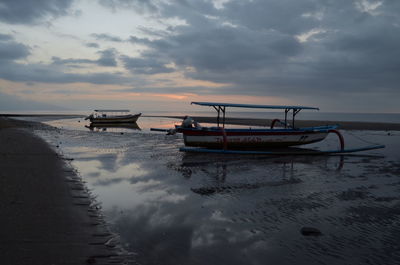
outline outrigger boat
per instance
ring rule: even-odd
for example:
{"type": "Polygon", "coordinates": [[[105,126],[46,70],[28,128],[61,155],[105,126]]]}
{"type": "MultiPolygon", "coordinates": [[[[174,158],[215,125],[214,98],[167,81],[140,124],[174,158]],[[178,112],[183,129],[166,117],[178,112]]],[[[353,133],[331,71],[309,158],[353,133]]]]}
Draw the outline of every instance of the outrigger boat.
{"type": "Polygon", "coordinates": [[[176,132],[183,134],[185,147],[180,148],[180,151],[189,152],[200,152],[234,154],[278,154],[282,155],[286,154],[290,155],[297,154],[309,154],[314,155],[318,154],[347,153],[384,148],[384,145],[375,145],[353,149],[344,149],[344,137],[337,129],[337,125],[300,128],[295,127],[295,116],[302,110],[319,110],[319,108],[302,106],[288,106],[258,105],[206,102],[192,102],[191,104],[213,107],[217,112],[217,127],[207,127],[195,126],[196,123],[188,124],[184,122],[179,126],[175,126],[176,132]],[[269,128],[225,128],[226,107],[263,109],[284,110],[284,122],[274,118],[269,128]],[[323,151],[306,149],[302,152],[295,148],[290,147],[314,143],[324,140],[329,133],[334,133],[339,137],[340,143],[340,150],[323,151]],[[274,127],[278,122],[282,127],[274,127]],[[289,122],[289,115],[291,115],[291,125],[289,122]]]}
{"type": "Polygon", "coordinates": [[[108,124],[125,123],[123,124],[130,123],[136,123],[136,122],[141,115],[141,113],[135,114],[127,114],[131,111],[129,110],[112,110],[101,109],[93,111],[95,112],[85,118],[85,120],[90,120],[91,123],[96,125],[101,124],[108,124]]]}

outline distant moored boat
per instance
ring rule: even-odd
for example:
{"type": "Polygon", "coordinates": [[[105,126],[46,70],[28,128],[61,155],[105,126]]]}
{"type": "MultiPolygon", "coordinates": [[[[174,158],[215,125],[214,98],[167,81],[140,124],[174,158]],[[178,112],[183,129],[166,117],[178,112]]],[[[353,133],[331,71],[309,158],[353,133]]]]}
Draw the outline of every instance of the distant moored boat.
{"type": "Polygon", "coordinates": [[[141,113],[133,114],[129,114],[130,110],[115,110],[101,109],[93,111],[95,112],[85,118],[85,120],[90,120],[91,123],[98,124],[105,124],[126,123],[135,123],[141,115],[141,113]]]}

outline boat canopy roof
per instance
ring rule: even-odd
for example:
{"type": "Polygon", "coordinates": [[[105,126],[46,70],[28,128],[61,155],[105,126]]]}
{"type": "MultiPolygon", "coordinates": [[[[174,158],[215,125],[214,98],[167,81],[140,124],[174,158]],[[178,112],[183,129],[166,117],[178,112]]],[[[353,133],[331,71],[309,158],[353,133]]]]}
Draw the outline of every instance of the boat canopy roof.
{"type": "Polygon", "coordinates": [[[252,108],[269,109],[273,109],[294,110],[299,110],[306,109],[315,110],[319,110],[319,108],[313,107],[302,106],[298,106],[274,105],[263,105],[243,104],[226,103],[210,102],[191,102],[191,104],[199,105],[203,106],[220,107],[227,107],[248,108],[252,108]]]}
{"type": "Polygon", "coordinates": [[[100,109],[96,110],[93,111],[97,112],[130,112],[130,110],[123,109],[119,110],[103,109],[100,109]]]}

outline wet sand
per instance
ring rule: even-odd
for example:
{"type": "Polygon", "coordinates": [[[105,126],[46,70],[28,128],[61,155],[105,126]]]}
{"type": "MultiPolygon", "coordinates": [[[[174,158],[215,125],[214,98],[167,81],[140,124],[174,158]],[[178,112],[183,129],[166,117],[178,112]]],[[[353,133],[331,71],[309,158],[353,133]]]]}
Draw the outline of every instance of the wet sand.
{"type": "MultiPolygon", "coordinates": [[[[399,132],[371,131],[342,131],[348,147],[366,146],[365,141],[387,145],[385,149],[373,150],[347,156],[284,156],[223,155],[183,153],[178,151],[183,144],[182,135],[166,135],[162,133],[149,133],[148,128],[160,126],[173,126],[174,122],[179,123],[181,119],[141,118],[138,123],[144,130],[127,132],[78,130],[85,125],[77,120],[57,121],[49,124],[60,128],[59,132],[35,132],[53,146],[59,144],[65,154],[75,159],[72,163],[102,203],[105,216],[111,225],[111,229],[119,234],[125,248],[135,253],[135,260],[142,265],[171,265],[226,264],[233,265],[270,263],[283,265],[302,264],[308,265],[357,264],[399,264],[400,258],[398,250],[400,203],[399,160],[400,136],[399,132]],[[304,228],[318,229],[322,234],[318,236],[305,235],[304,228]]],[[[336,135],[329,135],[325,141],[307,147],[329,150],[339,146],[336,135]]]]}
{"type": "Polygon", "coordinates": [[[122,264],[123,257],[118,255],[119,250],[115,248],[114,237],[108,230],[86,188],[75,172],[67,163],[65,158],[61,157],[55,152],[41,139],[33,135],[32,129],[44,125],[37,123],[12,120],[5,118],[0,118],[0,211],[2,216],[0,220],[0,264],[42,264],[122,264]]]}
{"type": "MultiPolygon", "coordinates": [[[[350,130],[364,130],[387,131],[400,131],[400,123],[359,122],[350,121],[324,121],[302,120],[296,120],[295,123],[296,127],[308,127],[328,125],[339,125],[339,129],[350,130]]],[[[236,125],[261,126],[270,126],[272,121],[271,119],[263,119],[241,118],[226,118],[226,123],[236,125]]],[[[202,123],[216,123],[217,119],[214,117],[196,116],[191,117],[196,121],[202,123]]],[[[183,116],[148,116],[144,115],[144,117],[161,117],[179,119],[183,119],[183,116]]],[[[288,122],[291,123],[291,120],[288,122]]]]}
{"type": "MultiPolygon", "coordinates": [[[[68,180],[76,176],[63,157],[57,156],[46,144],[28,132],[35,130],[54,147],[58,145],[68,156],[74,158],[73,164],[103,204],[103,210],[112,230],[119,234],[124,247],[135,253],[135,260],[140,264],[257,264],[267,261],[275,264],[397,264],[400,259],[398,253],[399,181],[398,133],[374,132],[353,132],[387,145],[386,149],[358,156],[334,157],[288,157],[216,156],[181,153],[177,151],[182,144],[181,137],[143,132],[123,133],[87,132],[71,129],[57,129],[36,123],[15,121],[11,122],[0,122],[0,142],[7,142],[0,149],[1,162],[0,182],[0,210],[6,217],[0,222],[4,228],[0,241],[0,264],[106,264],[111,262],[92,256],[107,256],[103,250],[106,236],[92,230],[98,226],[88,225],[93,219],[87,216],[88,198],[80,205],[80,193],[71,196],[71,184],[68,180]],[[300,232],[302,228],[310,226],[320,229],[323,235],[319,237],[305,237],[300,232]]],[[[77,190],[84,188],[79,181],[71,183],[77,190]]],[[[335,137],[331,142],[327,139],[327,144],[338,144],[335,137]]],[[[246,125],[256,121],[243,119],[246,125]]],[[[75,120],[79,127],[85,126],[75,120]]]]}

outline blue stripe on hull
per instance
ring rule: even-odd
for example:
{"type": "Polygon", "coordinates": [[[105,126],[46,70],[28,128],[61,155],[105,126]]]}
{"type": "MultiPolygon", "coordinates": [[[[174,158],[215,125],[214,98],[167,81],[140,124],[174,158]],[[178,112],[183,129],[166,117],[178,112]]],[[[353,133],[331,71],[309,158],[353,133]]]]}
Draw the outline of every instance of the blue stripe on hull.
{"type": "Polygon", "coordinates": [[[286,151],[288,150],[280,151],[266,151],[244,150],[233,150],[213,149],[201,148],[181,147],[179,150],[183,152],[206,153],[229,154],[246,154],[269,155],[319,155],[340,154],[344,154],[370,150],[379,149],[385,148],[385,145],[374,145],[358,148],[339,150],[331,150],[323,151],[306,149],[302,150],[296,149],[298,151],[286,151]]]}
{"type": "MultiPolygon", "coordinates": [[[[335,125],[330,125],[328,126],[309,127],[292,129],[293,128],[285,129],[281,129],[251,128],[247,129],[241,128],[224,128],[225,132],[229,133],[230,132],[250,133],[255,132],[275,132],[279,133],[286,132],[290,133],[303,132],[326,132],[335,129],[339,126],[335,125]]],[[[175,127],[181,132],[189,131],[220,132],[222,128],[218,127],[214,127],[192,128],[184,128],[179,126],[175,127]]]]}

